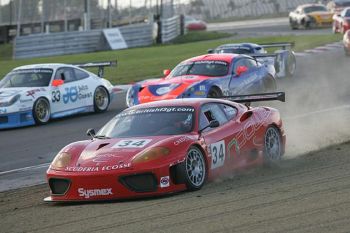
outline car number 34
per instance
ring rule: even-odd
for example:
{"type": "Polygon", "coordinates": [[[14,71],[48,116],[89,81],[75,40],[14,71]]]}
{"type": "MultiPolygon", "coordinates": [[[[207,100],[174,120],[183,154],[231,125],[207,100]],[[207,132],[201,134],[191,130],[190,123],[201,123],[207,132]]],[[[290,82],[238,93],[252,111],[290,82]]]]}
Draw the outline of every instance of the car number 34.
{"type": "Polygon", "coordinates": [[[225,141],[223,140],[218,142],[217,142],[210,145],[212,158],[211,169],[214,169],[223,166],[225,161],[225,156],[226,152],[225,148],[225,141]]]}
{"type": "Polygon", "coordinates": [[[127,140],[122,140],[116,143],[112,148],[142,148],[148,144],[148,143],[152,141],[151,139],[125,139],[127,140]]]}

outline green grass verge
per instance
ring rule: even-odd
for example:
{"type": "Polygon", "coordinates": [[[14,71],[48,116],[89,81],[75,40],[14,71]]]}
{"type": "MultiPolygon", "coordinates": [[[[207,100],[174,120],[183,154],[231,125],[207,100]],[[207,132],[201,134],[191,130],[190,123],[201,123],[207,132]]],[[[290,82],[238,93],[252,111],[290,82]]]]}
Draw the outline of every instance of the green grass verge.
{"type": "Polygon", "coordinates": [[[111,51],[62,56],[43,58],[18,60],[4,61],[0,61],[0,77],[2,77],[12,69],[21,65],[39,63],[77,63],[93,61],[118,60],[118,68],[106,68],[105,77],[110,80],[113,84],[122,84],[129,83],[149,78],[157,77],[161,76],[163,69],[172,68],[181,61],[188,58],[206,53],[207,49],[216,47],[224,43],[243,42],[265,43],[272,42],[279,42],[294,41],[296,44],[294,51],[300,51],[333,42],[342,40],[340,35],[309,35],[307,36],[284,36],[256,38],[215,40],[209,41],[190,43],[171,45],[166,45],[150,47],[129,49],[125,50],[111,51]]]}
{"type": "Polygon", "coordinates": [[[173,44],[180,44],[185,43],[202,41],[219,39],[229,37],[235,36],[233,34],[221,32],[211,31],[192,31],[194,32],[190,32],[183,36],[180,36],[173,41],[173,44]]]}

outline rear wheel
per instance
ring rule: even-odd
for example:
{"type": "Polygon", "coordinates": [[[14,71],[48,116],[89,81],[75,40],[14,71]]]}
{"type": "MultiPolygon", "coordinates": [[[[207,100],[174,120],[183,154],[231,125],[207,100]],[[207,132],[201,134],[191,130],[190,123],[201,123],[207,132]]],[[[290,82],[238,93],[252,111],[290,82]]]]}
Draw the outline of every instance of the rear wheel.
{"type": "Polygon", "coordinates": [[[96,88],[94,95],[94,111],[97,112],[105,112],[108,108],[110,101],[109,93],[108,92],[104,87],[100,86],[96,88]]]}
{"type": "Polygon", "coordinates": [[[293,77],[296,69],[296,60],[295,55],[291,52],[290,52],[287,60],[286,71],[286,76],[289,77],[293,77]]]}
{"type": "Polygon", "coordinates": [[[36,123],[37,124],[42,125],[47,123],[50,119],[51,112],[50,109],[50,105],[48,100],[44,98],[40,98],[36,100],[33,106],[33,116],[36,123]]]}
{"type": "Polygon", "coordinates": [[[274,78],[270,75],[266,78],[265,79],[263,83],[263,87],[264,86],[262,91],[265,92],[271,92],[276,91],[277,87],[275,78],[274,78]]]}
{"type": "Polygon", "coordinates": [[[185,184],[188,190],[192,191],[199,190],[204,184],[207,176],[206,165],[205,161],[204,156],[201,150],[194,146],[193,146],[188,150],[185,161],[178,166],[177,168],[177,172],[179,176],[180,182],[185,184]]]}
{"type": "Polygon", "coordinates": [[[333,22],[332,27],[332,31],[335,35],[337,33],[337,29],[336,24],[337,23],[333,22]]]}
{"type": "Polygon", "coordinates": [[[266,131],[265,133],[264,140],[264,163],[268,165],[278,161],[281,160],[282,154],[282,142],[280,133],[278,129],[274,126],[269,126],[266,131]]]}

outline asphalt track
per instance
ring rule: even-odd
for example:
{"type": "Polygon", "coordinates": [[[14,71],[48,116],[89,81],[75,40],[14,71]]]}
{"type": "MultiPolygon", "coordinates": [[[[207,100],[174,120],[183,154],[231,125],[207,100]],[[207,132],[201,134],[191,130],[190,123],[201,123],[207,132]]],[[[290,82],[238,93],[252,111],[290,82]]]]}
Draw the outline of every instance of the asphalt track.
{"type": "MultiPolygon", "coordinates": [[[[0,215],[2,232],[175,232],[349,232],[350,227],[349,174],[350,169],[349,143],[328,148],[324,148],[350,139],[349,76],[350,70],[349,59],[344,56],[342,49],[336,48],[332,50],[297,58],[298,70],[295,79],[279,81],[279,88],[287,92],[287,102],[271,104],[281,110],[288,137],[288,144],[286,158],[278,167],[267,169],[260,169],[244,174],[234,175],[209,183],[201,191],[143,200],[87,204],[61,205],[44,204],[41,200],[49,194],[47,186],[42,185],[0,193],[0,215]],[[318,151],[301,157],[300,155],[314,150],[318,151]]],[[[18,185],[39,183],[43,182],[46,165],[61,148],[70,142],[84,139],[86,128],[99,128],[121,109],[118,103],[114,103],[110,111],[104,114],[84,115],[58,120],[44,126],[0,131],[0,187],[4,190],[18,185]],[[29,168],[13,171],[25,167],[29,168]]]]}

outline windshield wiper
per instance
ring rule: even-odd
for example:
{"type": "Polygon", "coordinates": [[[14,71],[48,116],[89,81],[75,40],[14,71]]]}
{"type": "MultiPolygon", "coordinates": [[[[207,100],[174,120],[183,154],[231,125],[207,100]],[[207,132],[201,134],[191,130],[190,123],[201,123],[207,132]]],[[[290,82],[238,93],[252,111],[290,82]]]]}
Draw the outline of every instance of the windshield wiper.
{"type": "Polygon", "coordinates": [[[94,138],[101,139],[109,139],[111,138],[104,135],[95,135],[94,138]]]}

